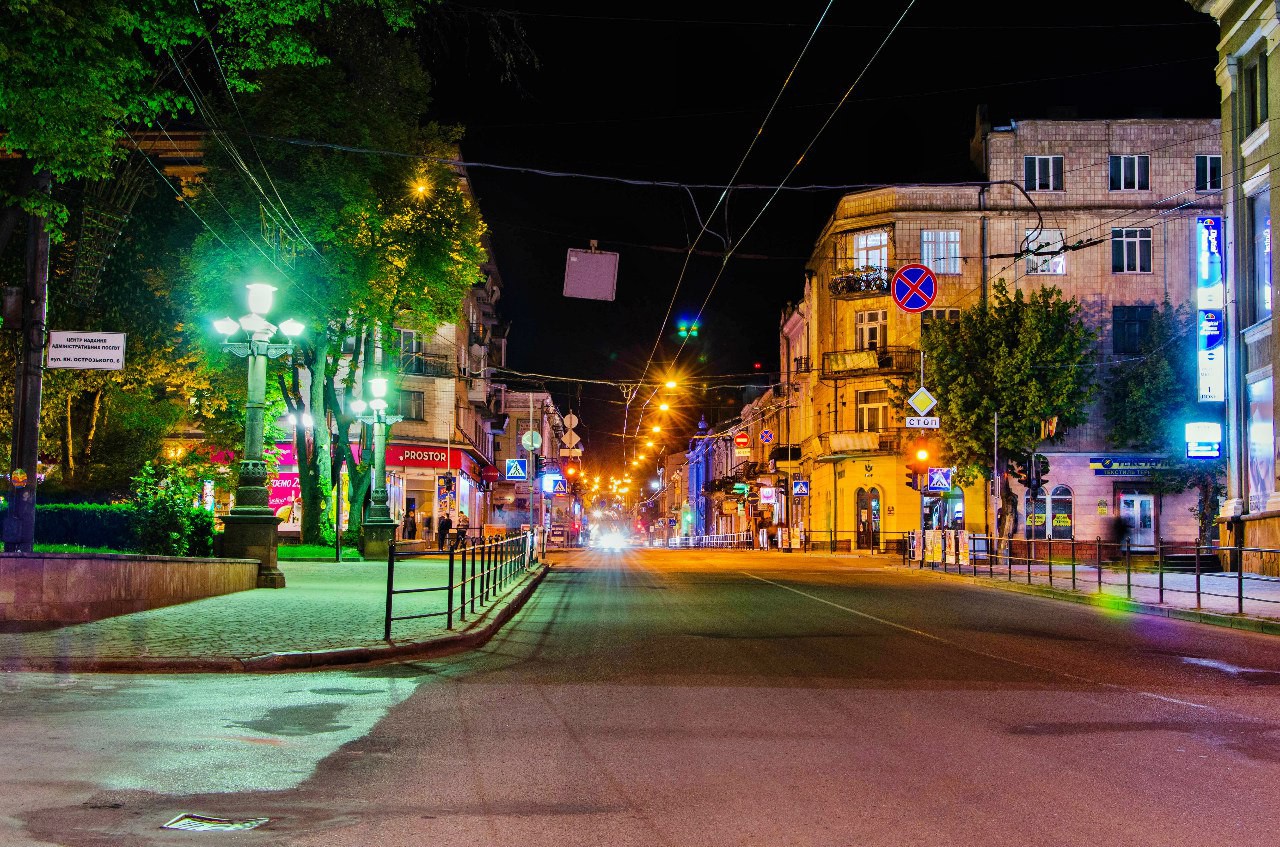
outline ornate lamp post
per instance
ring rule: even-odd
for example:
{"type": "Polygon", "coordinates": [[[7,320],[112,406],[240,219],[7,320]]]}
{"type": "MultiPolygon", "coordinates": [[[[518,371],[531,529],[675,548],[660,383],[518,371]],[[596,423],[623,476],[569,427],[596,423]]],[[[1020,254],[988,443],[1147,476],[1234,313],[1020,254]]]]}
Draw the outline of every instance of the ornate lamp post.
{"type": "Polygon", "coordinates": [[[224,335],[223,349],[248,360],[248,396],[245,421],[245,445],[240,464],[234,507],[225,519],[222,554],[234,558],[259,559],[258,588],[281,588],[285,586],[284,576],[277,567],[278,519],[268,505],[267,471],[263,456],[265,422],[266,362],[292,351],[291,338],[301,333],[305,326],[296,320],[286,319],[277,328],[264,317],[271,308],[275,287],[266,284],[247,284],[250,313],[239,319],[224,318],[215,322],[215,328],[224,335]],[[282,343],[273,341],[279,331],[287,337],[282,343]],[[243,340],[232,337],[243,333],[243,340]]]}
{"type": "Polygon", "coordinates": [[[391,425],[404,419],[401,415],[386,415],[387,403],[386,399],[387,379],[378,377],[366,381],[373,398],[368,403],[360,399],[352,400],[350,407],[361,423],[372,425],[374,437],[374,465],[371,478],[372,500],[368,515],[362,524],[362,555],[366,558],[381,558],[386,556],[388,543],[394,538],[396,523],[391,517],[388,502],[385,459],[387,429],[391,425]]]}

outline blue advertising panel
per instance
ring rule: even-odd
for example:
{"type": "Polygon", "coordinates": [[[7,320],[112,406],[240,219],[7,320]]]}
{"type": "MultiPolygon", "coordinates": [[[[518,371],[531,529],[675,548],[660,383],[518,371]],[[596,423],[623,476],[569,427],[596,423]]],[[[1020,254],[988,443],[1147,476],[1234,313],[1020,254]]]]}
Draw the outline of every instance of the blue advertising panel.
{"type": "Polygon", "coordinates": [[[1196,264],[1198,399],[1202,402],[1221,402],[1225,400],[1226,371],[1225,366],[1224,283],[1222,241],[1222,217],[1202,216],[1197,218],[1196,237],[1196,264]]]}

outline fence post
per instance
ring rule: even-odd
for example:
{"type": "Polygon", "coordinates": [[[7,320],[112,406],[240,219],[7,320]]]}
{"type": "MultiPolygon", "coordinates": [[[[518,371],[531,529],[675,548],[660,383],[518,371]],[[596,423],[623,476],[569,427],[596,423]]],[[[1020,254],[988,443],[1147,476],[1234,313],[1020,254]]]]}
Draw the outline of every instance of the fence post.
{"type": "Polygon", "coordinates": [[[1048,581],[1051,588],[1053,585],[1053,573],[1052,544],[1053,540],[1052,535],[1052,528],[1051,524],[1046,528],[1048,533],[1046,543],[1047,551],[1048,573],[1048,581]]]}
{"type": "Polygon", "coordinates": [[[1131,562],[1132,542],[1128,539],[1125,543],[1126,590],[1126,599],[1132,599],[1131,562]]]}
{"type": "Polygon", "coordinates": [[[1033,538],[1028,540],[1027,554],[1026,559],[1026,570],[1027,584],[1032,585],[1032,564],[1035,554],[1035,540],[1033,538]]]}
{"type": "Polygon", "coordinates": [[[1097,587],[1097,591],[1100,595],[1103,591],[1103,587],[1102,569],[1103,565],[1102,554],[1102,545],[1101,536],[1096,536],[1096,565],[1097,587]]]}
{"type": "MultiPolygon", "coordinates": [[[[460,580],[458,584],[459,603],[458,607],[459,617],[459,621],[466,621],[467,605],[467,586],[465,564],[464,559],[458,572],[460,580]]],[[[451,547],[449,550],[449,570],[452,575],[455,571],[455,552],[451,547]]]]}
{"type": "Polygon", "coordinates": [[[396,541],[391,541],[388,545],[387,578],[384,627],[384,640],[391,641],[392,611],[394,584],[394,566],[396,541]]]}
{"type": "Polygon", "coordinates": [[[446,628],[450,630],[453,628],[453,624],[455,577],[453,554],[450,553],[448,561],[448,575],[446,611],[446,628]]]}
{"type": "Polygon", "coordinates": [[[1237,518],[1234,520],[1235,526],[1233,537],[1235,548],[1235,562],[1237,573],[1237,612],[1242,615],[1244,611],[1243,604],[1244,600],[1243,573],[1244,531],[1242,519],[1237,518]]]}
{"type": "Polygon", "coordinates": [[[1158,582],[1158,603],[1164,604],[1164,555],[1163,542],[1161,538],[1157,537],[1157,560],[1158,582]]]}
{"type": "Polygon", "coordinates": [[[1073,592],[1077,590],[1076,543],[1076,539],[1072,538],[1069,541],[1071,556],[1071,584],[1073,592]]]}
{"type": "Polygon", "coordinates": [[[1195,548],[1195,587],[1196,609],[1201,609],[1201,545],[1198,539],[1195,548]]]}

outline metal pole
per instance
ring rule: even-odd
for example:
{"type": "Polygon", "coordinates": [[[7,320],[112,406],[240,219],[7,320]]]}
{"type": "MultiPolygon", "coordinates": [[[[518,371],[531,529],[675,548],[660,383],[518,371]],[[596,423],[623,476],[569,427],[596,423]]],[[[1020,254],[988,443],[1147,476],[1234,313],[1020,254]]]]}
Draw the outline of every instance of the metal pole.
{"type": "Polygon", "coordinates": [[[1100,536],[1096,536],[1096,554],[1097,584],[1098,594],[1102,593],[1103,578],[1102,577],[1102,544],[1100,536]]]}
{"type": "Polygon", "coordinates": [[[1164,556],[1163,543],[1161,538],[1157,537],[1157,559],[1158,581],[1158,602],[1164,604],[1164,556]]]}
{"type": "Polygon", "coordinates": [[[1132,574],[1131,565],[1132,541],[1130,540],[1126,542],[1125,549],[1126,585],[1126,595],[1127,599],[1132,599],[1132,582],[1131,578],[1132,574]]]}
{"type": "Polygon", "coordinates": [[[1047,540],[1048,580],[1051,588],[1053,585],[1053,570],[1052,547],[1052,529],[1051,522],[1047,522],[1046,530],[1047,534],[1047,540]]]}
{"type": "Polygon", "coordinates": [[[391,641],[392,611],[394,584],[395,542],[393,541],[388,544],[387,575],[387,582],[385,604],[384,635],[384,640],[391,641]]]}
{"type": "Polygon", "coordinates": [[[454,596],[455,580],[454,559],[451,551],[448,561],[448,583],[447,590],[446,621],[447,629],[453,629],[454,596]]]}
{"type": "Polygon", "coordinates": [[[1195,549],[1195,586],[1196,608],[1201,609],[1201,546],[1198,540],[1195,549]]]}
{"type": "Polygon", "coordinates": [[[1071,579],[1072,591],[1077,590],[1077,584],[1076,580],[1077,576],[1076,565],[1076,542],[1073,537],[1070,541],[1071,555],[1071,579]]]}
{"type": "Polygon", "coordinates": [[[342,552],[342,522],[341,518],[342,500],[342,476],[339,472],[337,490],[335,502],[335,562],[340,563],[342,552]]]}

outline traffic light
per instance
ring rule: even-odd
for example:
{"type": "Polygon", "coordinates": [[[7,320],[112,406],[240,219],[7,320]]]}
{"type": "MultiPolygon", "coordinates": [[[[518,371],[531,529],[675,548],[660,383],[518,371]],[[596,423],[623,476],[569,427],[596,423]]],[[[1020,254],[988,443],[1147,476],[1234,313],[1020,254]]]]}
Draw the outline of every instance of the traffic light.
{"type": "Polygon", "coordinates": [[[677,335],[682,338],[697,337],[699,332],[699,324],[682,322],[677,325],[677,335]]]}
{"type": "Polygon", "coordinates": [[[930,454],[929,444],[922,439],[918,439],[911,447],[906,461],[908,487],[917,490],[923,491],[926,486],[930,454]]]}
{"type": "Polygon", "coordinates": [[[533,475],[535,478],[540,477],[545,473],[545,460],[543,456],[535,453],[533,457],[534,459],[534,473],[533,475]]]}
{"type": "Polygon", "coordinates": [[[447,473],[441,476],[441,483],[444,492],[452,492],[454,489],[454,477],[450,474],[447,473]]]}
{"type": "Polygon", "coordinates": [[[1043,492],[1048,472],[1048,459],[1042,456],[1033,455],[1028,462],[1010,461],[1010,469],[1017,482],[1027,489],[1029,498],[1033,500],[1039,499],[1043,496],[1043,492]]]}

